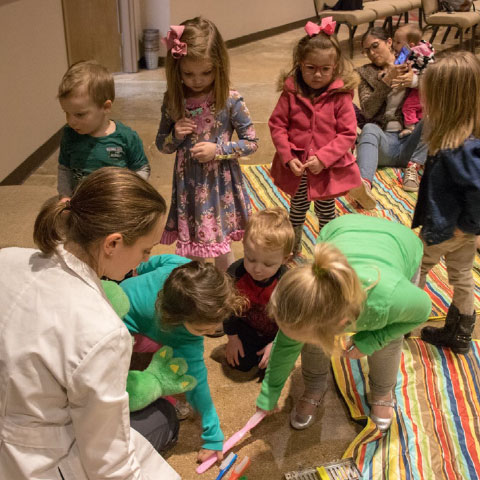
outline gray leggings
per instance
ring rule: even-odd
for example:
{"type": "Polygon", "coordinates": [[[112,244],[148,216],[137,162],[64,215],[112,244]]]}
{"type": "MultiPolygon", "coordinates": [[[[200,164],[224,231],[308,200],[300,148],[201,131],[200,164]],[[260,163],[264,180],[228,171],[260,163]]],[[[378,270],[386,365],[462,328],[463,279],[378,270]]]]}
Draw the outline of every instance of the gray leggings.
{"type": "MultiPolygon", "coordinates": [[[[383,396],[389,393],[395,386],[400,363],[403,337],[401,337],[392,341],[382,349],[374,353],[368,357],[370,392],[375,396],[383,396]]],[[[326,355],[320,347],[309,344],[305,344],[301,352],[302,366],[302,371],[306,393],[322,393],[326,391],[327,387],[327,379],[330,363],[330,357],[326,355]]]]}
{"type": "MultiPolygon", "coordinates": [[[[403,336],[392,341],[382,349],[368,356],[370,393],[376,396],[383,396],[392,391],[395,386],[400,363],[403,340],[403,336]]],[[[302,371],[306,393],[322,393],[326,391],[327,387],[327,378],[330,362],[330,358],[325,354],[321,348],[314,345],[305,344],[301,352],[302,366],[302,371]]],[[[418,286],[420,275],[420,266],[410,281],[418,286]]]]}

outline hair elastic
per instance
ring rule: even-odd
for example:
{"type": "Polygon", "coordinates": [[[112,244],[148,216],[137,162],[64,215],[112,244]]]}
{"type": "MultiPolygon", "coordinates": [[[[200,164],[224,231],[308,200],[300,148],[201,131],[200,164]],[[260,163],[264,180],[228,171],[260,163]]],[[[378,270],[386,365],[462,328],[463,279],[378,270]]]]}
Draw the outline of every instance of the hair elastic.
{"type": "Polygon", "coordinates": [[[171,25],[166,37],[162,38],[161,40],[166,46],[168,51],[170,51],[173,58],[178,59],[182,57],[187,55],[187,45],[185,42],[181,42],[180,39],[186,26],[181,25],[179,26],[175,25],[171,25]]]}
{"type": "Polygon", "coordinates": [[[67,210],[71,210],[71,207],[70,200],[67,200],[64,202],[64,206],[63,211],[67,210]]]}
{"type": "Polygon", "coordinates": [[[316,276],[320,278],[324,276],[328,273],[328,270],[315,264],[313,264],[312,267],[312,269],[315,275],[316,276]]]}
{"type": "Polygon", "coordinates": [[[320,25],[314,23],[310,21],[306,24],[304,28],[307,34],[312,37],[322,32],[329,36],[331,36],[335,31],[336,23],[331,16],[329,17],[324,17],[322,20],[320,25]]]}

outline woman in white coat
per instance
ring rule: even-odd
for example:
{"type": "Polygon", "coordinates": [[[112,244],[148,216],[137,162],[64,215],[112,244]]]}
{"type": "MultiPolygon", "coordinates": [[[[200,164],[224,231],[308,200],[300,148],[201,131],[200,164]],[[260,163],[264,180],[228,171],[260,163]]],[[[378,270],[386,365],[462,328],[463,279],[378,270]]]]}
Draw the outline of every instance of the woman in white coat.
{"type": "Polygon", "coordinates": [[[160,239],[166,206],[162,197],[153,187],[129,170],[109,167],[98,170],[85,179],[69,201],[64,202],[54,199],[43,206],[35,222],[34,239],[39,249],[6,248],[0,251],[0,476],[4,480],[41,479],[180,479],[178,475],[139,433],[130,428],[126,382],[132,346],[128,331],[107,300],[100,283],[102,275],[119,281],[133,268],[148,258],[152,248],[160,239]]]}

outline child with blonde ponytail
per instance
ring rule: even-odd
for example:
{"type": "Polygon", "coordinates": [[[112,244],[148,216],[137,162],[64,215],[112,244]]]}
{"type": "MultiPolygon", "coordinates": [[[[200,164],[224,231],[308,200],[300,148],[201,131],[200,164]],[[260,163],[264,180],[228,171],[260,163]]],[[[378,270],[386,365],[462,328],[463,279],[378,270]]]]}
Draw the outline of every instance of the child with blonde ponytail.
{"type": "Polygon", "coordinates": [[[291,413],[291,426],[297,429],[307,428],[315,421],[315,409],[320,403],[326,390],[330,354],[342,354],[354,360],[368,355],[371,417],[381,432],[388,430],[393,418],[394,397],[393,392],[399,367],[403,335],[427,320],[431,309],[431,302],[427,294],[412,282],[418,271],[422,255],[422,243],[414,233],[403,225],[383,219],[352,214],[337,218],[324,227],[320,233],[315,251],[313,264],[301,266],[286,273],[280,281],[270,300],[269,313],[276,321],[280,329],[272,349],[270,360],[257,402],[259,408],[270,411],[274,408],[298,355],[302,352],[302,370],[305,387],[304,393],[291,413]],[[346,347],[343,351],[336,338],[344,332],[357,332],[346,341],[346,347]]]}

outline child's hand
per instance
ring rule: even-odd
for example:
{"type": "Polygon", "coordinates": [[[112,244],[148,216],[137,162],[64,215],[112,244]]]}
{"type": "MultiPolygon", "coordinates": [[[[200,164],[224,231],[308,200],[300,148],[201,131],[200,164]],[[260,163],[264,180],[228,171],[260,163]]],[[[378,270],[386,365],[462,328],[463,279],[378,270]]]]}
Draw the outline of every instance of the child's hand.
{"type": "Polygon", "coordinates": [[[314,156],[309,157],[307,162],[305,163],[304,168],[308,168],[312,174],[319,174],[325,167],[319,159],[314,155],[314,156]]]}
{"type": "Polygon", "coordinates": [[[262,349],[256,352],[258,356],[259,355],[263,355],[261,360],[259,363],[259,367],[260,369],[264,369],[267,367],[271,350],[272,348],[273,342],[271,342],[268,344],[262,349]]]}
{"type": "Polygon", "coordinates": [[[264,410],[257,406],[256,408],[256,412],[262,412],[269,416],[273,414],[277,413],[281,410],[280,409],[277,404],[272,410],[264,410]]]}
{"type": "Polygon", "coordinates": [[[243,344],[238,335],[228,335],[228,342],[226,348],[226,355],[227,363],[233,367],[238,366],[239,364],[239,355],[243,358],[245,354],[244,353],[243,344]]]}
{"type": "Polygon", "coordinates": [[[367,355],[363,353],[356,346],[352,348],[354,349],[349,350],[350,347],[351,349],[352,343],[350,343],[347,347],[347,348],[343,353],[344,356],[350,359],[359,359],[367,355]]]}
{"type": "Polygon", "coordinates": [[[223,455],[222,451],[212,450],[202,448],[198,453],[197,458],[197,463],[202,463],[208,459],[212,454],[216,454],[217,456],[217,460],[221,461],[223,459],[223,455]]]}
{"type": "Polygon", "coordinates": [[[200,142],[191,147],[190,151],[193,157],[201,163],[205,163],[210,161],[214,159],[216,154],[216,147],[217,147],[216,143],[208,142],[200,142]]]}
{"type": "Polygon", "coordinates": [[[196,126],[195,122],[192,119],[183,117],[175,123],[174,130],[174,134],[175,138],[183,140],[185,136],[191,134],[195,130],[196,126]]]}
{"type": "Polygon", "coordinates": [[[287,163],[290,168],[294,174],[294,175],[299,176],[303,175],[304,167],[303,165],[298,158],[294,158],[287,163]]]}

